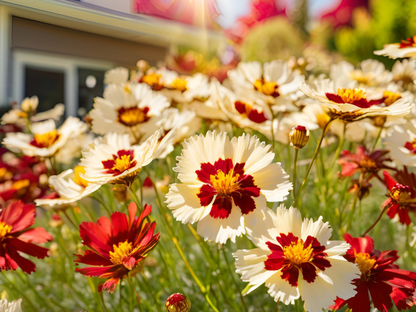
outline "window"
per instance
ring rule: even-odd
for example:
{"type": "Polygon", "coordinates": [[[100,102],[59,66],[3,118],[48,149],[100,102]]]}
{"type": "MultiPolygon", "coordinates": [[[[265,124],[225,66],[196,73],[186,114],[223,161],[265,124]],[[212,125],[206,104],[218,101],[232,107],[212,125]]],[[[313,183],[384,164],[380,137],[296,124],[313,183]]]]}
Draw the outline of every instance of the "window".
{"type": "Polygon", "coordinates": [[[80,118],[84,117],[92,108],[94,98],[98,96],[102,97],[104,90],[104,77],[105,71],[101,70],[82,68],[78,68],[79,93],[78,94],[78,109],[77,113],[80,118]]]}

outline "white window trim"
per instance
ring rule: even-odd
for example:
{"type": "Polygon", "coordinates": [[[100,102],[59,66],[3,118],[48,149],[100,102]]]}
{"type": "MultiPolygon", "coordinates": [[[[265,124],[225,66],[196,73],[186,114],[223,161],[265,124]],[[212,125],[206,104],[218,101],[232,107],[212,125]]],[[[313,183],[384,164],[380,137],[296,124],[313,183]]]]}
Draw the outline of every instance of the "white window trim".
{"type": "Polygon", "coordinates": [[[78,107],[78,67],[82,67],[100,70],[108,70],[116,66],[112,62],[93,59],[73,57],[64,55],[38,52],[24,49],[17,49],[13,51],[13,78],[12,95],[13,99],[19,103],[24,99],[24,83],[25,67],[28,66],[38,67],[40,69],[60,71],[64,73],[64,79],[65,83],[64,88],[65,97],[64,102],[67,116],[76,116],[78,107]]]}

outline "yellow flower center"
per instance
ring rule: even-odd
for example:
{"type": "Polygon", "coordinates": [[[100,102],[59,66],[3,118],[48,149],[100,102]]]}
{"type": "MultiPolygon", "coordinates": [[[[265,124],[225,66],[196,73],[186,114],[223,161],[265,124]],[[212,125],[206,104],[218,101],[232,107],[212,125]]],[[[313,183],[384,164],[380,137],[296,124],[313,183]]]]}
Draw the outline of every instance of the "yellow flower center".
{"type": "Polygon", "coordinates": [[[366,279],[370,276],[370,272],[374,265],[375,265],[376,261],[375,259],[371,259],[370,255],[367,253],[359,253],[355,254],[355,262],[357,265],[362,274],[362,278],[366,279]]]}
{"type": "Polygon", "coordinates": [[[123,109],[119,110],[119,121],[123,124],[130,127],[135,126],[147,120],[146,115],[146,114],[143,110],[138,107],[131,107],[133,108],[123,109]]]}
{"type": "Polygon", "coordinates": [[[277,96],[278,94],[278,90],[277,92],[278,86],[276,83],[272,82],[268,82],[263,79],[259,79],[261,80],[256,80],[254,83],[254,88],[258,91],[266,95],[277,96]]]}
{"type": "Polygon", "coordinates": [[[119,172],[123,172],[128,169],[130,168],[131,160],[130,161],[131,156],[129,155],[122,155],[122,156],[115,159],[115,162],[112,168],[112,170],[118,170],[119,172]]]}
{"type": "Polygon", "coordinates": [[[77,184],[81,186],[86,187],[88,186],[88,181],[80,177],[80,174],[85,174],[85,167],[83,166],[76,166],[74,169],[74,174],[73,181],[77,184]]]}
{"type": "Polygon", "coordinates": [[[109,251],[110,257],[110,261],[115,265],[119,265],[123,264],[123,261],[124,257],[132,255],[135,252],[140,248],[140,245],[133,249],[132,248],[132,243],[127,241],[123,242],[120,242],[117,247],[117,245],[113,245],[113,250],[115,251],[109,251]]]}
{"type": "Polygon", "coordinates": [[[0,222],[0,239],[4,238],[7,234],[11,232],[12,228],[12,226],[5,223],[1,221],[0,222]]]}
{"type": "Polygon", "coordinates": [[[231,193],[239,189],[240,188],[237,182],[240,175],[238,174],[234,176],[234,170],[232,169],[227,173],[229,174],[225,174],[222,170],[218,170],[216,175],[211,175],[210,177],[210,181],[213,187],[217,192],[219,196],[230,196],[231,193]]]}
{"type": "Polygon", "coordinates": [[[185,79],[179,78],[177,78],[172,82],[170,87],[173,89],[178,90],[182,92],[186,91],[187,89],[187,81],[185,79]]]}
{"type": "Polygon", "coordinates": [[[141,77],[141,81],[151,86],[155,86],[160,84],[159,83],[161,76],[160,74],[152,73],[150,74],[148,74],[141,77]]]}
{"type": "Polygon", "coordinates": [[[304,244],[302,240],[299,239],[297,243],[292,243],[291,245],[283,247],[284,256],[286,259],[292,262],[292,264],[299,266],[300,264],[308,262],[312,260],[312,251],[313,253],[312,245],[310,245],[306,248],[304,248],[304,244]]]}
{"type": "Polygon", "coordinates": [[[40,134],[35,134],[34,137],[35,144],[37,147],[44,148],[49,147],[55,143],[59,138],[60,135],[58,134],[56,129],[46,133],[40,134]]]}
{"type": "Polygon", "coordinates": [[[397,101],[397,100],[401,98],[401,97],[400,93],[396,93],[388,91],[385,91],[383,94],[384,99],[385,97],[384,103],[388,106],[392,104],[397,101]]]}
{"type": "Polygon", "coordinates": [[[378,169],[378,167],[375,161],[367,156],[364,156],[362,160],[360,162],[360,166],[367,171],[372,172],[377,171],[378,169]]]}
{"type": "Polygon", "coordinates": [[[23,180],[18,180],[13,183],[11,188],[16,190],[20,190],[29,186],[30,184],[30,180],[26,179],[21,179],[23,180]]]}
{"type": "Polygon", "coordinates": [[[322,129],[324,128],[329,121],[330,120],[330,116],[328,114],[324,113],[320,114],[319,113],[316,117],[318,126],[322,129]]]}
{"type": "Polygon", "coordinates": [[[123,259],[124,257],[129,255],[131,251],[132,247],[132,243],[127,241],[123,242],[121,242],[117,245],[119,246],[113,245],[113,252],[109,251],[110,257],[110,259],[113,264],[118,265],[123,263],[123,259]]]}
{"type": "Polygon", "coordinates": [[[350,75],[352,79],[358,82],[358,83],[366,85],[369,84],[370,79],[374,78],[372,73],[363,74],[365,73],[361,70],[357,69],[353,71],[352,71],[350,75]]]}
{"type": "Polygon", "coordinates": [[[391,191],[390,195],[392,199],[402,206],[406,206],[407,204],[415,201],[411,196],[410,189],[401,185],[397,186],[399,187],[394,187],[391,191]]]}
{"type": "Polygon", "coordinates": [[[353,103],[362,99],[366,99],[365,93],[366,92],[360,89],[338,88],[337,93],[340,96],[344,103],[353,103]]]}
{"type": "Polygon", "coordinates": [[[4,179],[8,171],[6,167],[1,167],[0,170],[0,178],[2,181],[3,177],[4,179]]]}

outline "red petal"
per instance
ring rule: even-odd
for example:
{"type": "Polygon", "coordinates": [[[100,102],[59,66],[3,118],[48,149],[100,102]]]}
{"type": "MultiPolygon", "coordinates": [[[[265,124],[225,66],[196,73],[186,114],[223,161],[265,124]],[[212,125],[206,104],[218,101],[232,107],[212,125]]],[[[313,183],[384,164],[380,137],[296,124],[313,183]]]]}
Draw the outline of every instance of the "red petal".
{"type": "Polygon", "coordinates": [[[301,269],[300,267],[303,277],[303,279],[307,281],[309,283],[313,283],[317,276],[316,269],[316,267],[312,264],[308,262],[306,262],[301,264],[301,269]]]}
{"type": "Polygon", "coordinates": [[[325,93],[326,97],[331,101],[335,102],[336,103],[344,103],[344,102],[340,96],[336,94],[330,93],[325,93]]]}
{"type": "Polygon", "coordinates": [[[390,295],[392,291],[392,287],[387,284],[383,282],[378,282],[380,283],[368,283],[368,287],[374,306],[380,311],[388,312],[388,311],[393,305],[390,295]]]}
{"type": "Polygon", "coordinates": [[[126,257],[121,261],[123,261],[123,265],[128,269],[130,270],[134,267],[136,263],[136,259],[133,257],[126,257]]]}
{"type": "MultiPolygon", "coordinates": [[[[129,228],[131,229],[133,223],[135,219],[137,211],[137,205],[133,202],[131,202],[128,207],[129,215],[129,228]]],[[[145,210],[146,208],[149,205],[146,205],[145,210]]]]}
{"type": "Polygon", "coordinates": [[[389,191],[393,190],[392,189],[397,183],[389,174],[387,171],[383,171],[383,175],[386,183],[386,185],[389,191]]]}
{"type": "Polygon", "coordinates": [[[248,196],[244,194],[240,194],[243,196],[239,196],[239,194],[232,193],[232,197],[236,206],[240,208],[241,212],[243,215],[247,215],[248,214],[256,209],[256,205],[255,202],[251,196],[248,196]]]}
{"type": "Polygon", "coordinates": [[[286,235],[282,233],[280,233],[280,237],[276,237],[276,239],[280,244],[283,247],[291,245],[292,241],[293,243],[297,243],[298,239],[298,237],[294,236],[294,234],[290,232],[286,235]]]}
{"type": "Polygon", "coordinates": [[[374,244],[373,240],[370,236],[353,238],[350,234],[346,233],[348,234],[344,234],[344,240],[351,245],[350,251],[349,249],[348,252],[349,254],[351,250],[354,255],[354,251],[357,253],[367,253],[371,254],[374,248],[374,244]]]}
{"type": "Polygon", "coordinates": [[[20,240],[30,243],[42,243],[51,241],[53,238],[53,236],[47,232],[46,231],[45,229],[41,227],[37,227],[29,230],[21,234],[19,237],[20,240]]]}
{"type": "Polygon", "coordinates": [[[291,286],[296,287],[298,286],[299,270],[299,269],[294,266],[290,265],[289,265],[287,266],[286,266],[281,270],[282,274],[281,273],[281,278],[287,281],[288,281],[291,286]]]}
{"type": "Polygon", "coordinates": [[[200,204],[205,207],[211,204],[212,201],[214,196],[218,193],[216,191],[211,185],[205,184],[200,188],[200,192],[197,195],[200,200],[200,204]]]}
{"type": "Polygon", "coordinates": [[[105,282],[105,283],[98,285],[98,292],[101,292],[102,290],[106,290],[110,293],[113,293],[116,287],[119,280],[119,278],[110,278],[110,279],[105,282]]]}
{"type": "Polygon", "coordinates": [[[111,235],[113,243],[116,244],[119,242],[123,242],[127,240],[129,229],[128,221],[126,215],[120,212],[115,211],[111,216],[111,235]]]}
{"type": "Polygon", "coordinates": [[[73,261],[84,264],[91,265],[110,266],[114,264],[108,259],[90,250],[86,250],[84,254],[85,255],[74,255],[78,258],[77,259],[73,261]]]}
{"type": "Polygon", "coordinates": [[[245,104],[239,101],[236,101],[234,104],[234,105],[236,109],[240,114],[244,114],[246,112],[246,108],[245,104]]]}
{"type": "Polygon", "coordinates": [[[8,240],[8,243],[12,245],[15,249],[26,254],[42,259],[48,256],[48,253],[49,249],[30,243],[19,240],[21,239],[16,238],[12,238],[8,240]]]}
{"type": "Polygon", "coordinates": [[[215,219],[226,219],[231,214],[232,204],[231,200],[227,197],[217,196],[216,198],[209,214],[215,219]]]}
{"type": "Polygon", "coordinates": [[[29,204],[23,204],[23,202],[19,200],[20,201],[11,202],[7,207],[3,209],[0,216],[0,220],[9,225],[13,226],[12,233],[20,231],[25,229],[29,227],[34,224],[35,220],[36,211],[35,210],[35,205],[29,204]]]}
{"type": "Polygon", "coordinates": [[[369,312],[371,307],[370,304],[370,300],[367,285],[368,284],[364,282],[360,282],[357,286],[355,290],[357,291],[357,294],[353,297],[347,300],[348,307],[354,311],[355,312],[369,312]]]}
{"type": "Polygon", "coordinates": [[[328,310],[337,310],[343,307],[347,302],[343,299],[337,297],[335,301],[334,300],[334,304],[328,307],[328,310]]]}
{"type": "Polygon", "coordinates": [[[253,109],[248,116],[249,120],[250,120],[256,123],[262,123],[267,120],[263,112],[259,112],[255,109],[253,109]]]}
{"type": "Polygon", "coordinates": [[[105,230],[108,225],[107,223],[108,219],[104,217],[102,217],[98,220],[107,225],[104,227],[97,223],[89,222],[82,222],[79,227],[80,231],[80,235],[83,241],[83,244],[103,255],[109,258],[109,252],[112,251],[112,245],[109,236],[110,232],[105,230]]]}

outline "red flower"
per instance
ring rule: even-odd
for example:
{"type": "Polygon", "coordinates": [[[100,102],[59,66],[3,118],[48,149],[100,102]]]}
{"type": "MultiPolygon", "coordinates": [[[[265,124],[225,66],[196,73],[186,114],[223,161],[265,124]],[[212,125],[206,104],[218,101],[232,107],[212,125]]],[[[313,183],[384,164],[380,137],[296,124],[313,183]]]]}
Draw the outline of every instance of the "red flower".
{"type": "Polygon", "coordinates": [[[208,206],[216,195],[216,197],[209,215],[216,219],[226,219],[231,214],[232,206],[232,202],[241,209],[241,213],[245,215],[253,211],[257,207],[252,197],[259,197],[260,193],[260,189],[254,183],[253,177],[244,173],[244,169],[245,163],[236,163],[234,166],[232,160],[228,158],[224,160],[220,158],[214,164],[206,163],[201,164],[201,170],[196,171],[199,180],[205,184],[200,188],[200,191],[197,195],[202,206],[208,206]]]}
{"type": "Polygon", "coordinates": [[[80,269],[76,269],[76,271],[86,276],[96,276],[109,279],[105,283],[98,285],[98,291],[107,290],[112,293],[115,289],[119,280],[129,273],[155,247],[159,240],[161,234],[154,235],[155,222],[149,223],[144,223],[145,217],[149,215],[152,209],[150,205],[145,205],[144,210],[137,219],[136,216],[137,208],[135,203],[130,203],[129,208],[129,221],[126,215],[120,212],[114,212],[111,216],[111,220],[104,216],[98,219],[97,223],[91,222],[83,222],[80,226],[80,235],[84,244],[92,250],[85,250],[84,255],[77,255],[76,264],[82,263],[91,266],[80,269]]]}
{"type": "Polygon", "coordinates": [[[393,264],[398,258],[397,251],[391,250],[381,252],[374,249],[373,239],[370,236],[354,238],[349,234],[345,234],[343,239],[352,246],[344,257],[349,261],[357,264],[361,272],[361,277],[352,281],[353,285],[356,285],[357,294],[353,297],[347,300],[337,298],[334,305],[328,308],[336,310],[342,307],[346,304],[354,312],[366,312],[370,311],[370,295],[375,308],[381,311],[387,312],[393,305],[392,300],[399,310],[409,309],[416,300],[415,296],[416,286],[416,273],[404,270],[400,270],[397,265],[393,264]]]}
{"type": "Polygon", "coordinates": [[[407,172],[407,168],[403,171],[399,171],[395,176],[397,180],[393,179],[385,170],[383,173],[385,179],[386,185],[389,191],[389,194],[385,195],[389,198],[383,203],[383,208],[388,207],[387,212],[388,216],[392,219],[398,214],[400,223],[405,224],[409,226],[411,222],[408,212],[410,211],[416,214],[416,179],[415,175],[407,172]]]}
{"type": "Polygon", "coordinates": [[[314,282],[319,271],[323,271],[327,268],[331,267],[331,263],[325,258],[328,255],[324,252],[326,247],[321,245],[317,239],[312,236],[308,236],[305,241],[295,236],[291,232],[287,235],[280,233],[280,236],[276,237],[281,246],[269,242],[265,242],[272,253],[268,255],[268,259],[264,262],[266,270],[281,270],[281,278],[286,280],[292,287],[298,287],[299,270],[302,274],[303,279],[310,283],[314,282]]]}
{"type": "Polygon", "coordinates": [[[21,252],[41,259],[47,257],[48,248],[40,247],[33,243],[43,243],[52,240],[52,236],[41,227],[30,229],[28,228],[34,224],[36,212],[34,204],[25,204],[20,200],[11,203],[5,208],[0,211],[0,271],[5,270],[15,270],[19,267],[25,272],[29,274],[36,271],[36,267],[34,263],[20,255],[21,252]]]}
{"type": "Polygon", "coordinates": [[[358,146],[356,153],[352,153],[349,151],[342,151],[341,156],[337,162],[342,168],[341,175],[345,177],[349,177],[358,171],[365,173],[369,173],[375,175],[380,169],[385,168],[389,168],[384,162],[392,160],[385,155],[389,152],[384,150],[376,150],[370,153],[367,152],[364,146],[358,146]]]}

